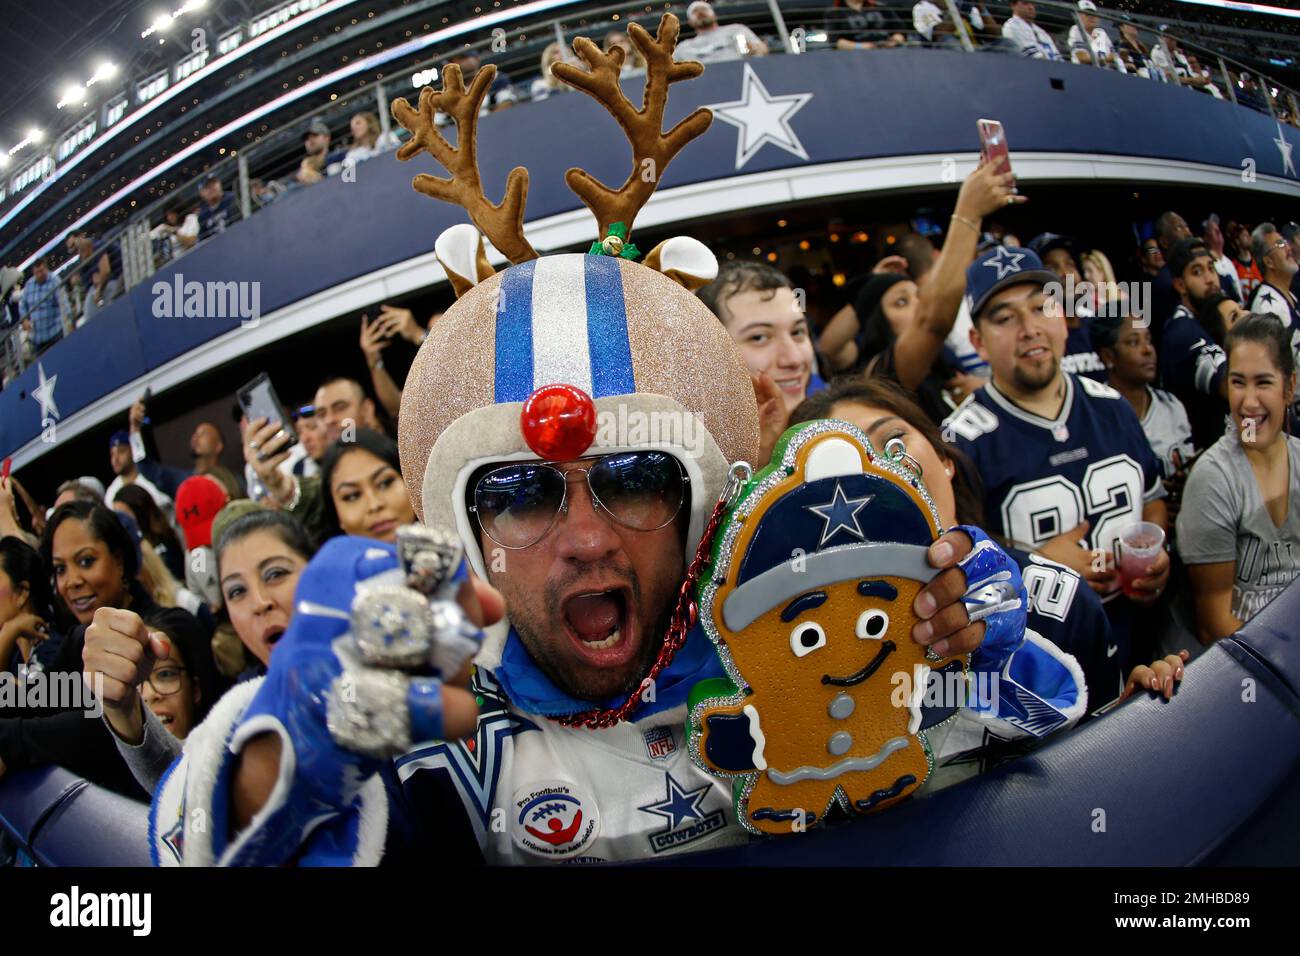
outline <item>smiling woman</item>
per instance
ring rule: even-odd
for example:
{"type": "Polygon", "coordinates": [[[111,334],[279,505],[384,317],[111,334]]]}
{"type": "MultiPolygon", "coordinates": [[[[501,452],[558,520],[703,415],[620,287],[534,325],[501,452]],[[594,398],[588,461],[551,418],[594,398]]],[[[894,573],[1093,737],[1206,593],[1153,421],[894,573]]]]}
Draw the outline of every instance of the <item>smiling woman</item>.
{"type": "Polygon", "coordinates": [[[158,607],[136,580],[140,560],[134,542],[117,516],[99,501],[75,501],[60,506],[49,519],[39,553],[54,583],[56,611],[72,623],[47,671],[51,676],[64,675],[81,684],[84,672],[97,692],[94,706],[87,709],[84,701],[48,701],[49,706],[11,709],[0,715],[0,759],[9,771],[58,764],[96,783],[138,798],[142,795],[128,768],[119,756],[111,733],[100,718],[115,702],[110,670],[98,666],[89,633],[100,617],[126,616],[138,624],[141,616],[158,615],[168,631],[190,631],[206,648],[206,632],[193,616],[181,609],[158,607]]]}

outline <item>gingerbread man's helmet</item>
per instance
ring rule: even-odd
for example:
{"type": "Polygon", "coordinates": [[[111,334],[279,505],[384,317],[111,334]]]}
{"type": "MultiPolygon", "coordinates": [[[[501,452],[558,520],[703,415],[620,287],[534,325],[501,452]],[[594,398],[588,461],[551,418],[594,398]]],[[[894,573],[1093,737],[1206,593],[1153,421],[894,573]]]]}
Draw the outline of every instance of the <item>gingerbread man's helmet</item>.
{"type": "Polygon", "coordinates": [[[495,69],[483,67],[467,90],[457,66],[445,67],[443,90],[423,89],[417,110],[400,98],[393,103],[393,116],[414,135],[397,153],[405,161],[427,150],[451,172],[451,178],[414,177],[417,191],[465,206],[474,224],[451,227],[434,246],[459,298],[430,330],[405,383],[399,425],[402,468],[417,513],[426,525],[459,535],[477,574],[485,575],[479,537],[465,502],[470,477],[486,463],[552,458],[521,430],[521,411],[538,389],[564,384],[592,399],[597,425],[589,443],[568,458],[653,448],[676,456],[687,473],[691,513],[685,553],[694,553],[732,461],[753,460],[758,448],[757,409],[749,374],[728,333],[692,291],[716,277],[717,261],[697,240],[679,236],[657,245],[639,265],[629,238],[633,220],[672,157],[711,122],[709,110],[697,110],[666,133],[661,131],[668,84],[700,75],[700,63],[673,61],[679,23],[665,14],[655,38],[633,23],[628,34],[648,62],[642,108],[629,103],[618,82],[624,51],[616,47],[606,54],[584,37],[573,45],[588,70],[564,63],[552,67],[556,77],[596,98],[621,123],[634,149],[633,170],[620,190],[609,189],[581,169],[569,169],[565,179],[598,219],[600,239],[589,253],[539,256],[522,234],[528,175],[523,167],[512,170],[500,205],[485,199],[477,170],[475,127],[495,69]],[[457,123],[459,147],[454,148],[440,135],[433,118],[440,111],[457,123]],[[514,264],[497,274],[489,264],[484,236],[514,264]]]}

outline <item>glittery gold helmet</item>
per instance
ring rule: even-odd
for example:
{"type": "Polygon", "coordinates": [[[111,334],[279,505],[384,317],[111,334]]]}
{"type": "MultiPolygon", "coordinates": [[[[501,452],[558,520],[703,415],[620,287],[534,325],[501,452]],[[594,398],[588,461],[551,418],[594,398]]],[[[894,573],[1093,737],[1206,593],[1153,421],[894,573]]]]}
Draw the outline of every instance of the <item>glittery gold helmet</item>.
{"type": "Polygon", "coordinates": [[[414,135],[397,153],[403,161],[427,151],[452,173],[451,179],[416,175],[415,190],[466,207],[474,224],[451,227],[434,246],[459,298],[430,330],[405,382],[399,425],[402,468],[417,513],[425,524],[460,535],[475,572],[484,577],[484,561],[465,501],[472,474],[486,463],[543,458],[526,443],[519,423],[524,404],[537,389],[554,384],[573,386],[592,398],[598,423],[593,441],[579,457],[650,448],[671,453],[682,463],[692,489],[686,555],[694,553],[732,462],[755,460],[759,446],[757,408],[749,374],[729,334],[692,292],[717,276],[717,260],[695,239],[676,237],[657,245],[639,265],[629,238],[633,221],[673,155],[707,128],[713,116],[706,108],[697,110],[666,133],[661,132],[668,84],[701,75],[701,63],[673,61],[679,21],[666,13],[655,37],[631,23],[628,36],[647,60],[644,101],[638,111],[618,85],[624,50],[602,51],[588,39],[577,38],[573,48],[589,69],[556,63],[556,77],[596,98],[619,121],[633,147],[634,166],[622,188],[612,191],[581,169],[569,169],[565,180],[597,217],[601,239],[588,254],[537,255],[522,233],[528,174],[522,167],[512,170],[500,205],[485,199],[476,165],[476,121],[496,68],[482,67],[467,90],[457,65],[445,67],[443,90],[423,89],[417,110],[401,98],[392,103],[393,116],[414,135]],[[433,118],[442,111],[457,124],[459,147],[453,148],[439,132],[433,118]],[[514,264],[495,274],[485,252],[484,235],[514,264]]]}

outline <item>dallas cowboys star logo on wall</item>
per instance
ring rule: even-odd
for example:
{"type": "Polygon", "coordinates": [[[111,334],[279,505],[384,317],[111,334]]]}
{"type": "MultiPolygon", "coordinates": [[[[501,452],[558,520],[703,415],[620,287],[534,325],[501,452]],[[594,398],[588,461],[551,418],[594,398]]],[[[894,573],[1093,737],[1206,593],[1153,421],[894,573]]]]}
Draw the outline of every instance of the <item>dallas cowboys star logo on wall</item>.
{"type": "Polygon", "coordinates": [[[735,168],[740,170],[766,144],[774,145],[806,161],[809,156],[790,124],[791,118],[813,97],[813,93],[798,93],[772,96],[749,63],[745,63],[741,98],[737,101],[706,105],[717,118],[738,128],[735,168]]]}
{"type": "Polygon", "coordinates": [[[1273,140],[1277,146],[1281,155],[1284,173],[1288,173],[1293,176],[1297,176],[1297,171],[1292,157],[1293,145],[1285,137],[1280,122],[1278,125],[1278,134],[1277,138],[1273,140]]]}
{"type": "Polygon", "coordinates": [[[40,405],[42,422],[52,419],[57,419],[61,416],[54,398],[54,391],[58,378],[57,374],[47,377],[42,363],[38,362],[39,386],[31,391],[32,397],[36,399],[40,405]]]}
{"type": "Polygon", "coordinates": [[[848,499],[837,479],[832,501],[824,505],[804,506],[826,522],[818,546],[822,547],[842,529],[862,540],[866,539],[860,526],[858,515],[874,496],[869,494],[857,499],[848,499]]]}
{"type": "Polygon", "coordinates": [[[1024,253],[1014,253],[1004,246],[999,246],[994,256],[985,262],[983,266],[997,268],[997,279],[999,280],[1021,269],[1020,262],[1024,257],[1024,253]]]}
{"type": "Polygon", "coordinates": [[[639,810],[661,816],[669,821],[668,831],[676,830],[687,819],[704,820],[704,814],[701,804],[711,787],[708,783],[695,790],[686,791],[669,773],[665,773],[667,792],[664,800],[640,806],[639,810]]]}

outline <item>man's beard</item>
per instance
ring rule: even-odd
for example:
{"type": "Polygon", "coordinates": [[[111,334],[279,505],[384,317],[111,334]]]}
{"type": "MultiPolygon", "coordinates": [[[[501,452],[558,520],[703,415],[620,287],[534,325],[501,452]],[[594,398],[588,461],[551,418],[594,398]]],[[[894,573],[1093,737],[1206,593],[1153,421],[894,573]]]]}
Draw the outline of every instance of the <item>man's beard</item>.
{"type": "Polygon", "coordinates": [[[1041,373],[1030,372],[1017,364],[1014,369],[1012,378],[1018,388],[1025,392],[1037,392],[1048,386],[1055,378],[1059,370],[1059,359],[1053,354],[1051,362],[1047,369],[1041,373]]]}
{"type": "Polygon", "coordinates": [[[1204,298],[1192,295],[1189,290],[1188,299],[1191,304],[1191,310],[1194,315],[1199,315],[1205,308],[1216,293],[1212,292],[1204,298]]]}
{"type": "MultiPolygon", "coordinates": [[[[651,624],[639,616],[638,626],[643,629],[639,659],[620,684],[612,688],[593,686],[574,671],[571,664],[553,651],[555,641],[548,641],[542,636],[550,621],[562,628],[566,626],[560,595],[577,580],[590,574],[595,568],[587,567],[582,573],[548,586],[544,597],[545,609],[543,621],[536,619],[517,603],[512,604],[507,594],[506,604],[510,621],[532,659],[546,676],[563,692],[584,701],[599,702],[611,697],[626,697],[638,689],[660,651],[674,608],[670,600],[657,620],[651,624]]],[[[630,588],[629,608],[635,605],[643,616],[648,609],[644,606],[639,578],[632,569],[613,568],[630,588]]],[[[559,636],[559,640],[568,641],[568,634],[559,636]]],[[[625,639],[631,640],[635,636],[629,634],[625,639]]],[[[499,587],[502,582],[493,582],[499,587]]]]}

